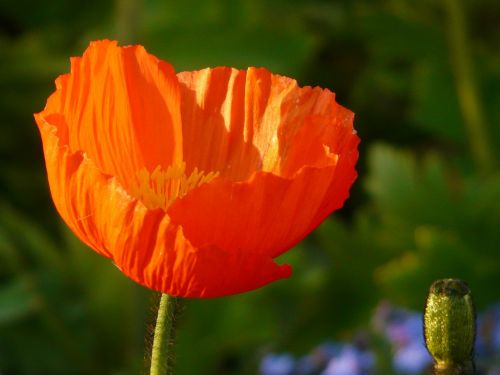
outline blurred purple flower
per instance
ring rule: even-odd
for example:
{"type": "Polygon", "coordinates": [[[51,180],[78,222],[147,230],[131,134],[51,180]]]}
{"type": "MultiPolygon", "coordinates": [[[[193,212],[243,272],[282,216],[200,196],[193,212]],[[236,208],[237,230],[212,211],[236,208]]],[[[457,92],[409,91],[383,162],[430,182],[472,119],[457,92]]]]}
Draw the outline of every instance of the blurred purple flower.
{"type": "Polygon", "coordinates": [[[422,314],[407,312],[406,316],[403,319],[389,323],[386,329],[386,335],[393,345],[399,347],[411,345],[417,342],[420,344],[424,345],[422,314]]]}
{"type": "Polygon", "coordinates": [[[368,351],[360,350],[352,345],[345,345],[339,354],[330,360],[325,370],[320,374],[325,375],[367,375],[373,373],[374,357],[372,353],[368,351]]]}
{"type": "Polygon", "coordinates": [[[432,359],[424,345],[413,343],[412,344],[401,347],[395,351],[393,359],[393,366],[397,373],[408,375],[417,375],[422,374],[424,370],[432,364],[432,359]]]}
{"type": "Polygon", "coordinates": [[[417,375],[422,373],[432,362],[432,358],[425,348],[425,344],[423,332],[423,323],[422,314],[403,309],[396,308],[387,302],[382,302],[377,309],[374,320],[374,326],[379,331],[387,338],[392,347],[393,353],[393,367],[397,373],[407,375],[417,375]]]}
{"type": "Polygon", "coordinates": [[[267,353],[262,359],[260,363],[260,375],[289,375],[293,374],[295,362],[294,358],[289,354],[281,354],[267,353]]]}
{"type": "Polygon", "coordinates": [[[305,356],[298,360],[293,373],[295,375],[306,375],[319,374],[322,369],[324,369],[330,360],[332,358],[339,354],[342,349],[342,346],[336,343],[326,342],[313,349],[309,354],[305,356]]]}

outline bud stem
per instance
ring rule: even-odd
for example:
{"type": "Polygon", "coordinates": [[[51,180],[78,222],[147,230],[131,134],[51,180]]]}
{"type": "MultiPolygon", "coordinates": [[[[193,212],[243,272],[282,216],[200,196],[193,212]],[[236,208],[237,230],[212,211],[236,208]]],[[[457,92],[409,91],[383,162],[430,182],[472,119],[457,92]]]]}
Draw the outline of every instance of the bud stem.
{"type": "Polygon", "coordinates": [[[434,368],[434,375],[474,375],[474,366],[472,360],[462,365],[457,365],[451,364],[447,367],[441,367],[436,364],[434,368]]]}

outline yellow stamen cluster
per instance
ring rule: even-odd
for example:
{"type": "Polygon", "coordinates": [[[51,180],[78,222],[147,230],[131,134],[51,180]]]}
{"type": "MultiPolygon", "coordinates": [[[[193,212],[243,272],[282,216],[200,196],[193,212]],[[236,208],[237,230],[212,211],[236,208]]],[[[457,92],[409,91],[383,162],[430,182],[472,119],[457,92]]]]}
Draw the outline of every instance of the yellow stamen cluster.
{"type": "Polygon", "coordinates": [[[186,173],[186,166],[183,161],[182,163],[170,166],[165,170],[158,166],[152,172],[142,169],[138,174],[138,182],[133,192],[134,196],[143,202],[149,209],[160,208],[165,210],[178,198],[185,196],[191,190],[201,185],[210,181],[218,176],[219,172],[211,172],[207,174],[195,168],[188,177],[186,173]]]}

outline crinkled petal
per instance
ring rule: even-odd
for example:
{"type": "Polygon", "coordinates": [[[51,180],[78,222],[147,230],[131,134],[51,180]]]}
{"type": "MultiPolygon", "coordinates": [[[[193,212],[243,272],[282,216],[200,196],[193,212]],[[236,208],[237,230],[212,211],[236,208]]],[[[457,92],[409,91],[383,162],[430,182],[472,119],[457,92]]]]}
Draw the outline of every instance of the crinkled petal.
{"type": "Polygon", "coordinates": [[[71,73],[59,77],[56,82],[57,90],[49,99],[45,108],[41,115],[45,117],[62,116],[67,127],[58,129],[61,144],[68,144],[72,153],[82,151],[105,173],[117,177],[121,184],[127,187],[136,181],[138,171],[144,168],[152,172],[158,165],[164,168],[182,160],[182,138],[178,81],[171,65],[148,54],[142,46],[117,47],[117,43],[105,40],[91,43],[82,58],[71,58],[71,73]]]}
{"type": "MultiPolygon", "coordinates": [[[[102,255],[111,258],[122,272],[137,282],[151,288],[174,296],[193,297],[214,297],[238,293],[254,289],[290,275],[291,269],[288,265],[279,266],[268,256],[257,254],[236,254],[220,249],[213,245],[200,248],[194,246],[185,238],[182,227],[173,223],[162,209],[151,210],[129,195],[115,178],[103,173],[81,152],[71,153],[68,146],[60,146],[56,124],[49,123],[40,115],[36,115],[43,142],[49,183],[56,208],[69,227],[82,241],[102,255]]],[[[54,121],[62,119],[55,116],[54,121]]]]}
{"type": "Polygon", "coordinates": [[[197,168],[206,171],[216,171],[234,181],[245,181],[256,171],[269,172],[278,175],[290,176],[305,165],[320,166],[331,163],[331,159],[325,154],[323,144],[329,147],[333,154],[345,143],[345,138],[352,136],[353,113],[335,103],[335,95],[327,90],[308,87],[300,88],[295,80],[270,73],[265,69],[251,68],[244,70],[220,67],[192,72],[183,72],[178,74],[181,92],[181,109],[183,126],[184,158],[189,169],[197,168]]]}
{"type": "Polygon", "coordinates": [[[183,127],[187,164],[202,165],[205,169],[221,171],[219,177],[193,190],[173,204],[168,211],[173,221],[183,227],[185,235],[196,246],[214,246],[238,254],[267,254],[274,257],[285,251],[302,239],[333,211],[342,206],[357,175],[354,167],[357,160],[359,139],[353,129],[353,113],[337,104],[333,92],[316,88],[299,88],[294,80],[272,74],[266,70],[253,68],[243,71],[227,68],[217,68],[180,74],[183,127]],[[188,142],[201,145],[188,150],[188,142]]]}

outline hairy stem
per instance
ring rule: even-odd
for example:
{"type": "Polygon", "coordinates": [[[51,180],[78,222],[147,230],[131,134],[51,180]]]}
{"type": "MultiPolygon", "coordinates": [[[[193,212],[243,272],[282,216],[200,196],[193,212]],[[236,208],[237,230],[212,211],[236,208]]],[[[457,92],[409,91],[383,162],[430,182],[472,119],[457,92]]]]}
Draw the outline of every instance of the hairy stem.
{"type": "Polygon", "coordinates": [[[173,375],[174,355],[173,351],[175,338],[176,318],[180,308],[180,302],[178,298],[170,296],[162,293],[159,306],[152,349],[150,375],[173,375]]]}

